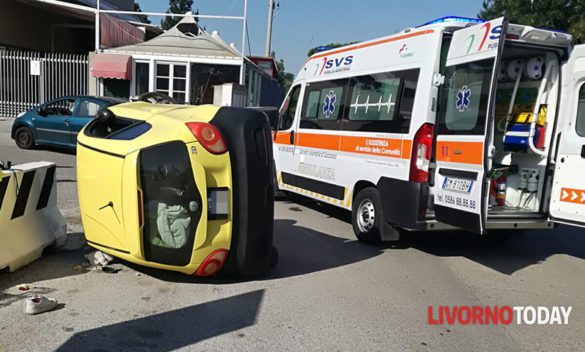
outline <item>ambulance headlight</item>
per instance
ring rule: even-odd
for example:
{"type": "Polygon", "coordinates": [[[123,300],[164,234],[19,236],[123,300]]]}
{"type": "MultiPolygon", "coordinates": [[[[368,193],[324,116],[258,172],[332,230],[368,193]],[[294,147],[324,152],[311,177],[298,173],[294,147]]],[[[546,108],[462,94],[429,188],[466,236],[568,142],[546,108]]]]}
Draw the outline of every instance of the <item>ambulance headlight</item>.
{"type": "Polygon", "coordinates": [[[511,61],[508,65],[507,70],[507,74],[509,79],[515,81],[518,77],[520,74],[522,70],[523,61],[519,59],[511,61]]]}
{"type": "Polygon", "coordinates": [[[544,59],[541,57],[535,57],[530,59],[527,63],[525,70],[525,74],[529,79],[534,80],[538,80],[542,78],[543,74],[544,59]]]}
{"type": "Polygon", "coordinates": [[[508,80],[507,71],[507,63],[503,62],[500,64],[500,68],[498,74],[498,81],[502,82],[506,82],[508,80]]]}

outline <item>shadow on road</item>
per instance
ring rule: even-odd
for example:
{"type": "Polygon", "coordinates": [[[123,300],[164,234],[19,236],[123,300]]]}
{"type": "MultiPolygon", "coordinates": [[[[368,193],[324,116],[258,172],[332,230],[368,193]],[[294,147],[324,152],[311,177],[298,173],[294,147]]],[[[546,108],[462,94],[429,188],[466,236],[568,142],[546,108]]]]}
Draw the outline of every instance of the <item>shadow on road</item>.
{"type": "MultiPolygon", "coordinates": [[[[274,225],[274,244],[277,248],[279,253],[279,261],[276,267],[272,269],[267,276],[255,278],[257,280],[268,280],[296,276],[344,266],[369,259],[377,256],[383,253],[383,249],[363,244],[357,241],[350,241],[297,225],[295,220],[282,220],[276,219],[274,225]]],[[[164,281],[191,283],[202,282],[216,284],[226,284],[243,281],[221,278],[198,278],[171,271],[167,271],[144,267],[129,263],[124,263],[135,270],[164,281]]]]}
{"type": "MultiPolygon", "coordinates": [[[[264,290],[258,290],[243,294],[167,312],[105,326],[77,333],[56,350],[59,351],[108,351],[139,350],[170,351],[189,346],[201,341],[255,325],[264,294],[264,290]]],[[[239,337],[245,337],[242,333],[239,337]]]]}
{"type": "Polygon", "coordinates": [[[579,228],[567,226],[559,226],[556,230],[527,231],[523,236],[516,236],[512,233],[493,238],[488,235],[482,236],[476,234],[460,231],[436,232],[409,232],[404,235],[400,244],[400,248],[413,248],[434,255],[444,257],[463,257],[490,268],[504,274],[510,275],[517,271],[542,262],[553,255],[564,254],[578,258],[585,259],[585,231],[579,228]]]}
{"type": "MultiPolygon", "coordinates": [[[[412,248],[440,257],[463,257],[507,275],[532,265],[537,264],[556,254],[565,254],[578,258],[585,259],[585,230],[580,228],[568,226],[560,226],[553,230],[529,231],[523,236],[516,236],[513,232],[507,235],[495,236],[483,236],[462,231],[420,232],[406,232],[399,243],[388,243],[378,247],[379,249],[398,250],[412,248]]],[[[294,196],[286,203],[290,203],[292,208],[297,203],[319,212],[328,217],[332,217],[351,224],[351,214],[346,210],[298,196],[294,196]]]]}
{"type": "Polygon", "coordinates": [[[38,145],[40,146],[36,146],[33,150],[37,150],[53,152],[63,154],[72,155],[76,155],[76,149],[59,147],[54,146],[38,145]]]}

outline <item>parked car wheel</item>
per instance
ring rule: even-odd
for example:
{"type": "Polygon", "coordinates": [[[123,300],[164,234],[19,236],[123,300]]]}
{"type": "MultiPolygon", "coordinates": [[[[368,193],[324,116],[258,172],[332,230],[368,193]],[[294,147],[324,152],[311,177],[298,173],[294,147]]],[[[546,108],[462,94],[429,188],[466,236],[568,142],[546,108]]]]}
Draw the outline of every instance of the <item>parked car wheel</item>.
{"type": "Polygon", "coordinates": [[[383,220],[382,213],[382,204],[380,195],[377,189],[373,187],[368,187],[359,192],[353,202],[352,209],[352,223],[354,232],[359,241],[371,244],[377,244],[382,242],[384,231],[391,230],[390,226],[383,220]]]}
{"type": "Polygon", "coordinates": [[[29,149],[33,148],[35,144],[34,142],[34,138],[32,134],[32,131],[27,127],[23,126],[18,128],[15,134],[15,140],[18,147],[22,149],[29,149]]]}

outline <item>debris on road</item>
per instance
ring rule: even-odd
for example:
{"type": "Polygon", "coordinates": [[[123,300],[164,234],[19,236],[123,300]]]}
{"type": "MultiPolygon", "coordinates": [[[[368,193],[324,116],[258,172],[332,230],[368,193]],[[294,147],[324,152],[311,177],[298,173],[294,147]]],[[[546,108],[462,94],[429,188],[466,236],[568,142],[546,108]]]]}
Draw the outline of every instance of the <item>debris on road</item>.
{"type": "Polygon", "coordinates": [[[123,269],[112,267],[109,265],[114,261],[113,257],[103,252],[99,251],[94,251],[84,256],[83,265],[85,267],[89,270],[98,270],[110,274],[116,274],[123,269]]]}
{"type": "Polygon", "coordinates": [[[87,266],[94,268],[99,269],[108,265],[112,262],[113,262],[114,258],[107,254],[100,251],[94,251],[84,256],[87,266]]]}
{"type": "Polygon", "coordinates": [[[54,310],[58,307],[58,301],[55,299],[37,294],[25,300],[24,305],[24,314],[34,315],[54,310]]]}
{"type": "Polygon", "coordinates": [[[31,289],[31,285],[27,284],[21,284],[17,286],[17,289],[20,291],[27,291],[31,289]]]}
{"type": "Polygon", "coordinates": [[[115,274],[122,270],[123,269],[118,268],[114,268],[109,266],[105,266],[100,269],[103,271],[103,272],[111,274],[115,274]]]}

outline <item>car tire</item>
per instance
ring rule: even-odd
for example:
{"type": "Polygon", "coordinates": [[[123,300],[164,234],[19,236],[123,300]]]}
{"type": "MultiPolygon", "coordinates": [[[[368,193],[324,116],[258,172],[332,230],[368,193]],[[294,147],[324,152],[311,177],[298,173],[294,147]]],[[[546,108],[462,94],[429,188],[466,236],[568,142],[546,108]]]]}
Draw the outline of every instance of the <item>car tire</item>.
{"type": "Polygon", "coordinates": [[[355,235],[359,241],[370,244],[379,244],[385,239],[393,241],[398,240],[398,230],[394,228],[384,220],[382,209],[382,204],[381,197],[377,189],[373,187],[368,187],[359,191],[354,200],[352,206],[352,224],[355,235]]]}
{"type": "Polygon", "coordinates": [[[17,129],[15,133],[15,141],[18,147],[22,149],[31,149],[33,148],[35,144],[33,135],[31,129],[25,126],[22,126],[17,129]]]}

